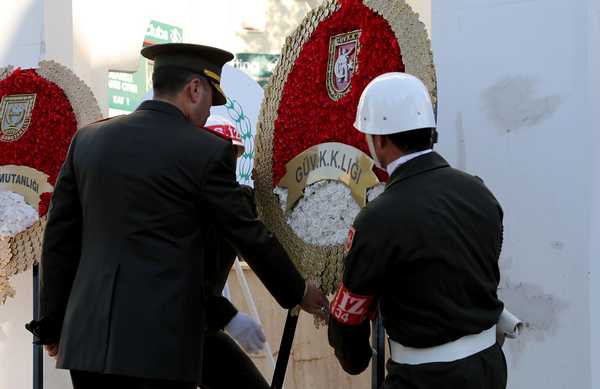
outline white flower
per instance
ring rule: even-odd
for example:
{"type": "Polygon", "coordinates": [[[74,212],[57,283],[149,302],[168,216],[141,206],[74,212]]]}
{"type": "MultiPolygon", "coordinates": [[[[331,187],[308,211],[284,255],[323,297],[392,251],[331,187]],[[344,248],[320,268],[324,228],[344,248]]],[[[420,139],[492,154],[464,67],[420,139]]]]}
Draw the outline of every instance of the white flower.
{"type": "MultiPolygon", "coordinates": [[[[276,187],[273,192],[279,197],[281,207],[287,218],[287,222],[294,231],[305,243],[323,246],[331,246],[343,244],[346,239],[348,231],[360,209],[358,205],[352,196],[349,187],[338,181],[327,180],[318,182],[305,188],[304,195],[297,203],[293,209],[286,213],[287,201],[287,189],[276,187]]],[[[368,191],[368,200],[371,201],[383,191],[384,185],[380,184],[368,191]]]]}
{"type": "Polygon", "coordinates": [[[0,236],[11,236],[16,234],[25,230],[35,223],[39,218],[38,211],[25,202],[24,198],[18,193],[4,191],[0,193],[0,236]]]}

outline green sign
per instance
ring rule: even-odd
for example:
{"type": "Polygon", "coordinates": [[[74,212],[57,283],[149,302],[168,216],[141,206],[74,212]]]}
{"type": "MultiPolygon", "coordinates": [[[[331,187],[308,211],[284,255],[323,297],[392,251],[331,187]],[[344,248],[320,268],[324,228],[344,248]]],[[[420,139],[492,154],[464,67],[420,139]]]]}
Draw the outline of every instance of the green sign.
{"type": "Polygon", "coordinates": [[[182,28],[162,23],[155,21],[151,21],[147,29],[145,39],[145,44],[173,43],[181,43],[183,40],[183,32],[182,28]]]}
{"type": "MultiPolygon", "coordinates": [[[[109,116],[126,113],[134,111],[141,101],[146,93],[152,88],[152,83],[151,79],[153,66],[153,62],[146,59],[140,56],[138,68],[136,72],[132,73],[109,71],[108,80],[109,116]]],[[[183,36],[183,31],[180,27],[173,26],[155,21],[151,21],[147,29],[144,41],[144,46],[161,43],[178,43],[182,42],[183,36]]]]}
{"type": "Polygon", "coordinates": [[[236,68],[243,71],[255,80],[263,87],[266,85],[280,57],[279,54],[244,53],[243,53],[236,53],[233,65],[236,68]]]}
{"type": "Polygon", "coordinates": [[[151,87],[151,80],[148,80],[147,75],[152,73],[147,71],[148,61],[140,59],[138,69],[135,73],[117,72],[109,71],[108,82],[109,108],[127,112],[132,112],[139,104],[145,94],[151,87]]]}

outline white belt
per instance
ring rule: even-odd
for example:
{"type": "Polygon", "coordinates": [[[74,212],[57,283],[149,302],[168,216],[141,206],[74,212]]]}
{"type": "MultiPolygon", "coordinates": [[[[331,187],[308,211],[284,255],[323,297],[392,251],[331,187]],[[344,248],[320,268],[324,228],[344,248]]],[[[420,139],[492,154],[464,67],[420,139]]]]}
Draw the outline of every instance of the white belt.
{"type": "Polygon", "coordinates": [[[496,343],[496,326],[477,334],[465,336],[457,340],[441,345],[428,348],[417,348],[407,347],[390,339],[389,342],[391,353],[391,358],[395,363],[415,365],[428,363],[445,362],[451,362],[471,356],[490,347],[496,343]]]}

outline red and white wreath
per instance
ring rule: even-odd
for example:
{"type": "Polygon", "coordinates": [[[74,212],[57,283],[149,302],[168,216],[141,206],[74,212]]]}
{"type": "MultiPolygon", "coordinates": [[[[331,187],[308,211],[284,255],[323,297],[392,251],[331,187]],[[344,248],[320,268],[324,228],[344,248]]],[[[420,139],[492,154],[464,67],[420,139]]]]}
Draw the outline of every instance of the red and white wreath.
{"type": "Polygon", "coordinates": [[[15,294],[8,282],[10,277],[28,269],[39,260],[43,230],[53,187],[67,152],[70,142],[78,127],[100,119],[101,113],[93,94],[86,84],[67,68],[55,62],[43,60],[37,69],[0,69],[0,303],[4,303],[7,297],[15,294]]]}
{"type": "MultiPolygon", "coordinates": [[[[358,101],[363,90],[370,81],[383,73],[397,71],[410,73],[421,79],[428,88],[434,102],[436,95],[436,81],[430,42],[425,28],[408,4],[400,0],[327,0],[319,7],[310,12],[301,25],[287,40],[279,63],[266,90],[257,131],[257,154],[255,164],[257,199],[261,215],[267,224],[276,234],[305,275],[327,293],[334,292],[339,284],[345,240],[350,226],[365,200],[357,201],[357,190],[350,181],[364,173],[358,167],[358,159],[368,157],[368,148],[363,135],[353,128],[358,101]],[[298,188],[290,189],[289,177],[294,175],[303,192],[298,196],[298,188]],[[326,173],[307,179],[305,174],[320,169],[326,173]],[[342,157],[344,151],[336,152],[340,147],[348,152],[349,158],[342,157]],[[340,170],[339,179],[332,171],[340,170]],[[296,161],[303,155],[305,161],[296,161]]],[[[373,170],[373,179],[361,187],[367,202],[380,194],[388,175],[380,170],[373,170]],[[381,183],[376,184],[375,174],[381,183]]]]}

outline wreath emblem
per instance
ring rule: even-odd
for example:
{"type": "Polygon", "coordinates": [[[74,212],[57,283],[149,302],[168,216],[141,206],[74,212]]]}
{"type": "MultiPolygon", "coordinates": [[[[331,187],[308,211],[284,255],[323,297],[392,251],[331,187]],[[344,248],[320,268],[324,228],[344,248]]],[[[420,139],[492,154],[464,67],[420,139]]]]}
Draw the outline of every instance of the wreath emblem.
{"type": "Polygon", "coordinates": [[[348,93],[352,83],[352,76],[356,73],[358,64],[358,56],[360,48],[359,39],[360,41],[361,29],[347,33],[335,35],[330,38],[327,85],[329,97],[333,100],[338,100],[348,93]]]}
{"type": "Polygon", "coordinates": [[[31,117],[36,98],[36,94],[17,94],[3,97],[0,103],[0,141],[7,142],[12,142],[17,140],[23,136],[29,127],[31,121],[31,117]]]}

